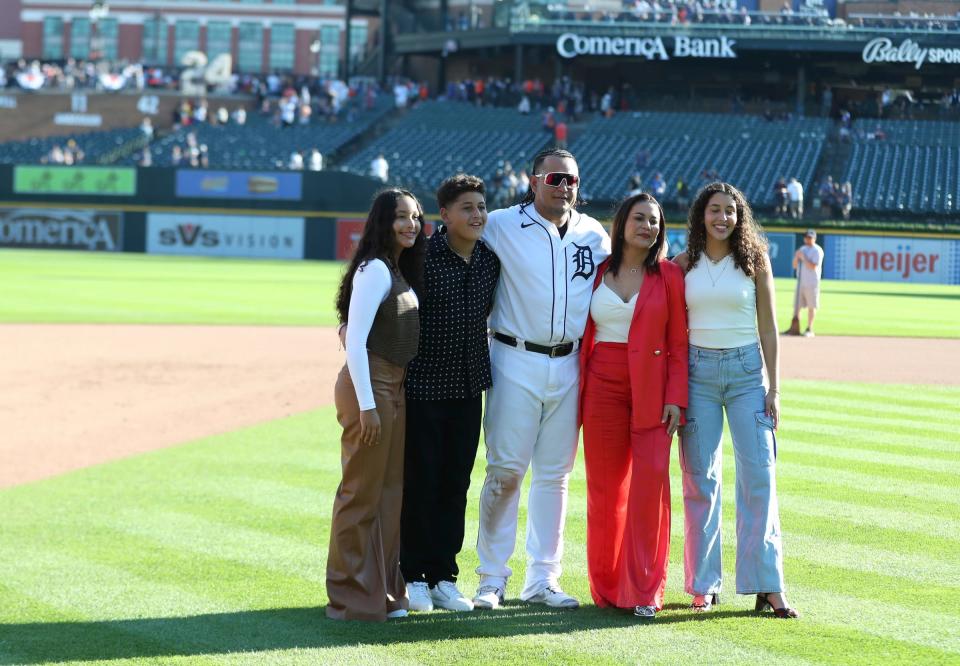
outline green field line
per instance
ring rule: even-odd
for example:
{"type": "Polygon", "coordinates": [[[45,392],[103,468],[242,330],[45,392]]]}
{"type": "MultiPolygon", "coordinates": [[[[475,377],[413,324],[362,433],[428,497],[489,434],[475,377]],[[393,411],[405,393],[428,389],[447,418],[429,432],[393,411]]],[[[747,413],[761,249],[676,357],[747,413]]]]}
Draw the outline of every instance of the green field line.
{"type": "Polygon", "coordinates": [[[790,404],[791,390],[802,396],[822,400],[825,405],[829,405],[832,399],[853,400],[865,403],[873,402],[879,405],[890,405],[895,409],[902,409],[910,407],[929,408],[948,408],[951,415],[960,397],[960,386],[911,385],[880,383],[861,383],[837,381],[826,382],[807,380],[788,380],[790,391],[785,388],[784,406],[790,404]]]}
{"type": "Polygon", "coordinates": [[[860,426],[863,431],[882,430],[876,427],[882,423],[884,431],[900,432],[906,435],[928,437],[934,436],[940,439],[954,443],[960,443],[960,436],[956,425],[950,422],[933,422],[927,419],[919,419],[899,418],[892,415],[881,420],[876,414],[862,415],[845,412],[824,413],[823,409],[803,409],[792,406],[787,414],[788,418],[794,419],[804,423],[820,421],[827,423],[835,422],[850,427],[860,426]]]}
{"type": "MultiPolygon", "coordinates": [[[[840,402],[830,400],[828,409],[824,409],[824,400],[815,396],[793,395],[782,414],[788,421],[800,419],[805,423],[821,421],[841,425],[845,423],[861,423],[861,419],[871,419],[875,422],[882,422],[886,425],[896,423],[905,427],[914,427],[920,429],[928,429],[931,423],[935,423],[938,427],[947,427],[960,428],[960,415],[950,412],[938,407],[922,409],[915,407],[906,407],[900,408],[893,406],[880,408],[868,405],[858,404],[852,400],[840,402]]],[[[952,429],[951,434],[957,431],[952,429]]]]}
{"type": "MultiPolygon", "coordinates": [[[[934,537],[944,540],[960,542],[960,520],[952,520],[915,511],[897,510],[828,499],[822,497],[816,498],[780,488],[777,493],[782,511],[786,507],[799,516],[835,520],[858,527],[882,529],[893,528],[899,532],[934,537]]],[[[957,548],[960,544],[951,546],[957,548]]]]}
{"type": "MultiPolygon", "coordinates": [[[[874,474],[840,469],[835,465],[825,464],[820,466],[805,464],[792,460],[785,462],[781,460],[778,466],[778,486],[789,486],[794,479],[819,483],[825,494],[837,492],[836,487],[868,493],[897,495],[926,502],[960,506],[960,496],[956,492],[956,488],[893,477],[888,478],[878,477],[874,474]]],[[[862,467],[857,465],[858,471],[862,467]]]]}
{"type": "Polygon", "coordinates": [[[836,517],[821,517],[781,507],[781,524],[794,526],[790,533],[814,538],[826,544],[839,541],[849,545],[875,548],[891,555],[899,555],[908,558],[934,558],[949,559],[952,553],[957,552],[960,547],[956,539],[945,538],[934,535],[902,530],[899,525],[893,524],[880,527],[875,525],[868,530],[863,528],[863,523],[836,517]]]}
{"type": "Polygon", "coordinates": [[[869,457],[871,452],[888,453],[909,456],[919,455],[929,460],[955,461],[960,453],[960,447],[956,443],[938,439],[906,437],[901,434],[875,430],[870,431],[827,424],[820,422],[814,423],[806,422],[799,426],[788,422],[778,430],[778,447],[797,448],[807,444],[846,449],[859,452],[865,457],[869,457]]]}
{"type": "MultiPolygon", "coordinates": [[[[832,459],[850,461],[862,469],[864,458],[869,458],[869,463],[873,465],[887,465],[897,467],[905,471],[912,470],[936,473],[930,476],[924,475],[924,479],[932,481],[943,477],[949,484],[949,477],[960,475],[960,465],[955,456],[953,460],[932,458],[926,458],[921,451],[908,455],[871,450],[865,455],[863,449],[848,449],[838,446],[821,445],[808,442],[804,442],[792,448],[791,453],[795,451],[832,459]]],[[[884,477],[889,476],[881,473],[884,477]]]]}
{"type": "MultiPolygon", "coordinates": [[[[956,477],[950,473],[904,468],[897,465],[879,463],[861,458],[855,461],[855,466],[858,472],[889,482],[894,481],[912,482],[916,487],[923,483],[923,487],[941,487],[946,491],[956,491],[956,477]]],[[[780,449],[778,462],[788,467],[798,464],[808,467],[813,466],[826,470],[837,469],[839,460],[846,460],[835,454],[837,449],[829,449],[829,454],[808,453],[795,446],[786,450],[780,449]]]]}

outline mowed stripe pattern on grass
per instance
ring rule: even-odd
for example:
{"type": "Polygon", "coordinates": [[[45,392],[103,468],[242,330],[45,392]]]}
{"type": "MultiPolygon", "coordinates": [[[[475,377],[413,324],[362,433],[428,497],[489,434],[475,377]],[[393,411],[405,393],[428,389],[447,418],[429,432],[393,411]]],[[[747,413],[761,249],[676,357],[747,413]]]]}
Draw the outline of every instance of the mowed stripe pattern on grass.
{"type": "MultiPolygon", "coordinates": [[[[943,406],[960,402],[960,389],[787,381],[784,387],[784,423],[778,435],[780,498],[790,598],[804,616],[795,623],[754,616],[751,598],[734,596],[734,459],[729,439],[724,442],[724,561],[726,593],[715,613],[691,616],[682,581],[682,502],[676,457],[672,468],[674,518],[667,607],[652,625],[639,625],[629,614],[587,606],[576,612],[549,611],[513,601],[500,611],[465,614],[438,612],[374,627],[324,619],[324,572],[330,509],[339,476],[339,431],[330,408],[0,492],[0,663],[114,660],[194,664],[275,663],[423,663],[490,662],[493,653],[498,663],[710,663],[863,664],[896,661],[960,664],[960,610],[948,601],[960,594],[960,503],[956,500],[955,455],[960,449],[960,414],[943,406]]],[[[585,483],[581,461],[571,481],[563,584],[585,602],[590,598],[585,568],[585,483]]],[[[461,578],[463,589],[473,591],[478,498],[483,475],[482,455],[474,469],[461,578]]],[[[521,578],[524,558],[521,551],[510,564],[521,578]]]]}
{"type": "MultiPolygon", "coordinates": [[[[5,288],[0,323],[81,323],[335,325],[337,317],[332,307],[345,264],[331,261],[282,261],[133,254],[0,249],[0,282],[5,288]]],[[[824,335],[960,338],[960,290],[954,285],[830,281],[823,282],[820,313],[816,323],[817,334],[824,335]]],[[[778,322],[783,331],[790,325],[796,280],[789,278],[776,279],[778,322]]]]}

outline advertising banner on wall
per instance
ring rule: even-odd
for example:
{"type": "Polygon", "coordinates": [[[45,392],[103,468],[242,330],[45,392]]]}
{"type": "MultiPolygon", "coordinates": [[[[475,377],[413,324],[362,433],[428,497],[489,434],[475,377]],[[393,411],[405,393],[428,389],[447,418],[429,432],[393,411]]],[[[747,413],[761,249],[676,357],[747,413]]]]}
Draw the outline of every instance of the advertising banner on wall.
{"type": "Polygon", "coordinates": [[[176,172],[176,197],[222,198],[253,200],[300,200],[302,195],[302,174],[298,173],[215,171],[181,169],[176,172]]]}
{"type": "Polygon", "coordinates": [[[107,196],[136,196],[136,169],[131,167],[47,166],[15,166],[14,171],[14,191],[19,194],[54,194],[73,195],[77,194],[107,196]]]}
{"type": "Polygon", "coordinates": [[[796,235],[792,233],[776,232],[766,233],[769,244],[769,253],[774,277],[788,277],[793,275],[792,260],[793,254],[797,246],[796,235]]]}
{"type": "Polygon", "coordinates": [[[953,284],[960,284],[960,240],[870,236],[831,235],[824,237],[825,260],[823,276],[828,279],[953,284]]]}
{"type": "Polygon", "coordinates": [[[255,216],[205,215],[186,213],[152,213],[147,215],[146,230],[146,252],[160,254],[287,259],[302,259],[304,255],[304,218],[255,216]]]}
{"type": "MultiPolygon", "coordinates": [[[[336,220],[336,259],[341,260],[346,260],[351,258],[362,235],[365,220],[356,218],[341,218],[336,220]]],[[[424,232],[428,237],[432,234],[436,227],[435,223],[431,221],[426,221],[424,225],[424,232]]]]}
{"type": "Polygon", "coordinates": [[[120,251],[122,247],[122,214],[117,212],[23,209],[0,209],[0,247],[7,247],[97,251],[120,251]]]}

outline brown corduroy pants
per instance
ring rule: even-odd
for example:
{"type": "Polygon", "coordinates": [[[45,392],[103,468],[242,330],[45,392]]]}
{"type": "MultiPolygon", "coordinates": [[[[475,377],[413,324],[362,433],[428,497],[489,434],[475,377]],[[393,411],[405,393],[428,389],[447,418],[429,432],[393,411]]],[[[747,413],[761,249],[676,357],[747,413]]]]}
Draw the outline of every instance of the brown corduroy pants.
{"type": "Polygon", "coordinates": [[[373,354],[368,354],[372,387],[381,425],[380,443],[370,446],[360,445],[360,413],[354,386],[346,366],[340,372],[334,389],[338,420],[343,429],[341,444],[342,480],[335,496],[327,565],[326,585],[329,602],[325,613],[331,619],[385,621],[387,612],[409,608],[405,585],[399,566],[401,513],[403,484],[405,424],[404,369],[373,354]]]}

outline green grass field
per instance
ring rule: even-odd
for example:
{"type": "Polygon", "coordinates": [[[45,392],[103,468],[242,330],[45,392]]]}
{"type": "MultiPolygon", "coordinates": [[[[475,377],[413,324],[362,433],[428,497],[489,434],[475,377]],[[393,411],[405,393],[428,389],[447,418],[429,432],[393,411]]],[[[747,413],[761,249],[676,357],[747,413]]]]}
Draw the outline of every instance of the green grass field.
{"type": "MultiPolygon", "coordinates": [[[[681,583],[682,513],[676,457],[673,463],[674,524],[667,607],[652,625],[640,625],[629,615],[588,605],[576,612],[548,611],[514,601],[500,611],[457,614],[440,611],[376,626],[328,621],[324,616],[324,569],[331,502],[338,480],[339,432],[330,408],[0,492],[0,663],[95,662],[230,664],[456,663],[760,663],[797,664],[960,663],[960,611],[952,601],[960,594],[960,503],[956,491],[960,462],[960,389],[832,383],[785,382],[784,424],[779,434],[779,487],[790,599],[804,616],[793,623],[753,615],[752,599],[727,594],[715,613],[692,616],[681,583]]],[[[571,485],[563,581],[567,590],[588,600],[585,566],[585,484],[579,460],[571,485]]],[[[466,590],[476,585],[474,544],[482,463],[478,460],[472,484],[466,545],[460,561],[466,590]]],[[[733,508],[728,500],[724,514],[726,586],[733,588],[733,508]]],[[[725,442],[724,494],[731,499],[734,479],[731,447],[725,442]]],[[[520,556],[510,564],[522,572],[520,556]]]]}
{"type": "MultiPolygon", "coordinates": [[[[42,251],[0,250],[0,283],[4,286],[0,307],[0,322],[31,322],[334,325],[335,317],[332,304],[343,267],[339,262],[289,262],[42,251]]],[[[826,335],[874,335],[910,337],[960,337],[960,288],[953,286],[824,281],[817,332],[826,335]]],[[[795,280],[777,279],[778,318],[782,329],[789,325],[795,280]]]]}
{"type": "MultiPolygon", "coordinates": [[[[807,664],[960,663],[960,518],[960,388],[796,381],[783,381],[783,423],[778,435],[778,484],[789,596],[804,617],[792,623],[754,615],[751,598],[732,595],[734,558],[733,454],[725,439],[724,567],[727,593],[714,613],[692,616],[682,585],[682,505],[675,447],[672,465],[674,522],[667,606],[654,623],[641,625],[630,615],[586,605],[576,612],[550,611],[513,601],[500,611],[457,614],[440,611],[376,626],[328,621],[323,615],[325,558],[332,500],[339,478],[339,429],[329,408],[0,491],[0,664],[380,664],[503,663],[807,664]]],[[[185,259],[124,255],[0,251],[0,322],[106,322],[318,325],[333,323],[331,304],[340,264],[185,259]]],[[[826,282],[819,333],[958,337],[960,289],[953,288],[826,282]]],[[[571,483],[563,582],[565,589],[587,601],[583,459],[579,459],[571,483]]],[[[481,453],[473,474],[461,579],[465,592],[475,587],[477,512],[483,469],[481,453]]],[[[779,282],[782,326],[787,323],[791,281],[779,282]]],[[[523,571],[522,529],[519,550],[510,565],[523,571]]]]}

